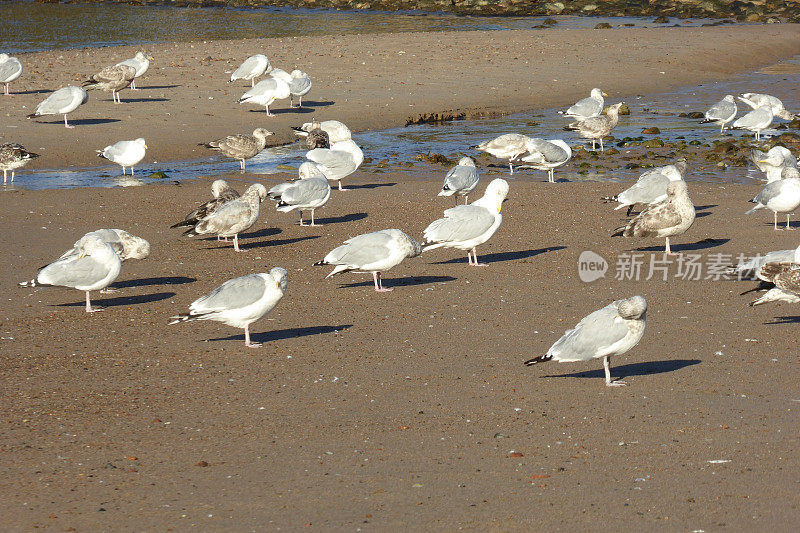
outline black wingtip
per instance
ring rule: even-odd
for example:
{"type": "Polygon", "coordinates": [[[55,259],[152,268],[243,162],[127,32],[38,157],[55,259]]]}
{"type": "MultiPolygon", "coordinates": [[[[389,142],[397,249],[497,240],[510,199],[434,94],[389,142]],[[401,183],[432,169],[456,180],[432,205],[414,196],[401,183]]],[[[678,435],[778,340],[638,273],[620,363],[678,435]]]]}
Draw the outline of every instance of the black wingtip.
{"type": "Polygon", "coordinates": [[[625,227],[622,227],[615,229],[611,235],[611,237],[616,237],[623,236],[624,234],[625,227]]]}
{"type": "Polygon", "coordinates": [[[25,118],[30,119],[35,118],[37,116],[36,113],[33,113],[25,116],[27,117],[25,118]]]}
{"type": "Polygon", "coordinates": [[[524,364],[526,366],[532,366],[539,363],[550,361],[552,358],[552,356],[544,355],[525,361],[524,364]]]}
{"type": "Polygon", "coordinates": [[[195,228],[191,228],[183,233],[183,236],[194,236],[199,234],[197,232],[196,234],[195,228]]]}
{"type": "Polygon", "coordinates": [[[313,263],[313,266],[319,266],[324,265],[326,264],[324,260],[320,261],[313,263]]]}

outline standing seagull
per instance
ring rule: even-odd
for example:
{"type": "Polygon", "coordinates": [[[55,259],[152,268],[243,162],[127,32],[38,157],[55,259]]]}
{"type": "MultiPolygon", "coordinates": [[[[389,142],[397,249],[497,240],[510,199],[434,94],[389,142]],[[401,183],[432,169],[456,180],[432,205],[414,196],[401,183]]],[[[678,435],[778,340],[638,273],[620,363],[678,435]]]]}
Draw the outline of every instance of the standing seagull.
{"type": "Polygon", "coordinates": [[[251,274],[226,281],[207,295],[191,303],[189,314],[174,316],[170,325],[181,322],[199,320],[214,320],[230,326],[244,329],[245,339],[245,346],[252,348],[262,347],[261,343],[251,343],[249,325],[263,317],[275,307],[284,295],[287,287],[287,272],[284,268],[274,267],[267,273],[251,274]]]}
{"type": "Polygon", "coordinates": [[[112,145],[107,146],[102,150],[97,150],[98,157],[104,158],[121,166],[123,175],[125,175],[125,167],[130,167],[132,177],[134,174],[134,165],[142,161],[145,157],[147,146],[144,138],[136,138],[138,139],[127,141],[120,141],[112,145]]]}
{"type": "Polygon", "coordinates": [[[258,219],[260,212],[260,202],[267,197],[267,190],[262,184],[252,184],[242,196],[225,204],[208,216],[197,223],[194,228],[187,231],[182,235],[189,236],[211,234],[215,234],[219,237],[233,237],[234,248],[236,252],[241,252],[238,242],[238,234],[252,227],[258,219]]]}
{"type": "Polygon", "coordinates": [[[290,79],[288,82],[290,89],[290,107],[294,108],[293,99],[294,95],[298,97],[298,104],[297,108],[302,108],[302,97],[310,91],[312,87],[312,83],[308,75],[304,72],[296,69],[290,73],[290,79]]]}
{"type": "Polygon", "coordinates": [[[267,116],[275,116],[270,112],[269,107],[275,100],[289,98],[291,93],[288,83],[282,79],[272,77],[261,81],[239,98],[239,103],[248,103],[265,106],[267,116]]]}
{"type": "Polygon", "coordinates": [[[338,142],[351,139],[351,130],[343,123],[336,120],[328,120],[319,122],[313,119],[312,122],[302,124],[300,127],[292,127],[296,135],[302,137],[306,137],[314,130],[318,128],[328,134],[328,138],[329,144],[334,144],[338,142]]]}
{"type": "Polygon", "coordinates": [[[781,100],[771,95],[755,93],[743,93],[738,98],[738,99],[754,109],[755,109],[761,106],[769,106],[774,116],[786,120],[792,120],[797,117],[784,108],[784,105],[781,100]]]}
{"type": "Polygon", "coordinates": [[[766,208],[774,212],[774,230],[779,230],[777,223],[777,213],[786,213],[786,229],[791,231],[790,222],[790,213],[800,207],[800,172],[796,169],[792,167],[785,167],[782,173],[783,179],[771,182],[764,187],[760,193],[753,198],[750,202],[758,204],[744,214],[751,214],[758,210],[766,208]]]}
{"type": "Polygon", "coordinates": [[[0,57],[0,83],[4,83],[4,94],[9,96],[9,84],[17,79],[22,75],[23,69],[22,65],[17,57],[11,57],[7,54],[1,52],[0,57]]]}
{"type": "Polygon", "coordinates": [[[760,141],[760,132],[768,128],[771,124],[773,120],[773,114],[770,106],[760,106],[733,122],[733,129],[745,129],[754,132],[756,141],[760,141]]]}
{"type": "Polygon", "coordinates": [[[701,123],[706,123],[713,122],[721,126],[720,133],[721,135],[724,131],[725,125],[733,120],[737,113],[738,109],[733,95],[726,95],[722,100],[714,104],[705,112],[705,120],[701,121],[701,123]]]}
{"type": "Polygon", "coordinates": [[[521,134],[512,133],[502,135],[494,139],[480,143],[475,149],[486,152],[499,159],[504,159],[508,161],[510,171],[510,175],[513,175],[513,162],[522,155],[529,152],[534,149],[531,138],[521,134]]]}
{"type": "Polygon", "coordinates": [[[252,135],[244,134],[237,134],[228,136],[224,138],[206,143],[201,143],[200,145],[220,152],[226,156],[240,161],[241,172],[245,172],[245,160],[254,157],[266,148],[267,141],[267,137],[275,134],[263,128],[258,128],[254,130],[252,135]]]}
{"type": "Polygon", "coordinates": [[[134,57],[117,63],[117,66],[123,65],[128,66],[133,68],[135,72],[134,77],[131,81],[130,90],[138,90],[135,85],[135,79],[140,77],[148,71],[151,61],[155,59],[141,51],[138,51],[134,57]]]}
{"type": "Polygon", "coordinates": [[[68,86],[59,89],[50,94],[47,98],[38,105],[36,111],[25,118],[29,119],[43,115],[48,115],[63,114],[65,127],[71,129],[75,127],[69,125],[67,119],[67,114],[75,110],[89,99],[88,94],[83,88],[74,86],[68,86]]]}
{"type": "Polygon", "coordinates": [[[593,88],[590,93],[590,96],[579,101],[568,109],[566,112],[559,112],[566,116],[580,120],[600,116],[604,107],[604,97],[608,95],[598,88],[593,88]]]}
{"type": "Polygon", "coordinates": [[[349,190],[342,187],[342,180],[356,171],[362,163],[364,159],[363,153],[360,148],[353,140],[349,139],[332,144],[329,149],[323,148],[316,148],[307,152],[304,157],[316,164],[317,168],[325,175],[328,180],[336,180],[340,191],[349,190]]]}
{"type": "Polygon", "coordinates": [[[629,208],[625,216],[629,216],[635,204],[653,204],[667,199],[667,188],[670,182],[682,180],[687,168],[686,160],[682,158],[673,165],[669,165],[653,168],[641,174],[635,184],[616,196],[603,198],[608,201],[617,201],[620,205],[614,209],[629,208]]]}
{"type": "Polygon", "coordinates": [[[264,54],[256,54],[247,58],[231,75],[229,83],[239,79],[242,79],[251,81],[251,87],[255,87],[255,79],[272,70],[269,59],[264,54]]]}
{"type": "Polygon", "coordinates": [[[336,265],[334,269],[327,275],[326,279],[340,272],[351,271],[369,272],[373,273],[375,292],[388,292],[394,289],[382,287],[381,274],[402,262],[405,258],[419,256],[422,251],[421,244],[409,237],[401,231],[396,229],[387,229],[357,236],[347,240],[343,245],[336,248],[327,254],[323,260],[313,264],[318,265],[336,265]]]}
{"type": "Polygon", "coordinates": [[[3,171],[4,181],[4,186],[6,183],[8,171],[11,171],[11,182],[13,183],[15,174],[15,170],[24,166],[32,159],[39,157],[36,153],[30,152],[20,145],[15,143],[2,143],[0,146],[0,167],[3,171]]]}
{"type": "Polygon", "coordinates": [[[563,140],[557,139],[549,141],[533,137],[532,142],[533,149],[520,159],[526,165],[519,165],[518,168],[530,167],[539,170],[546,170],[548,173],[548,182],[554,183],[554,170],[566,164],[572,158],[572,150],[563,140]]]}
{"type": "Polygon", "coordinates": [[[670,246],[669,237],[682,234],[690,228],[695,219],[695,209],[689,196],[686,182],[682,180],[670,182],[667,188],[667,199],[661,202],[649,205],[638,215],[629,221],[627,225],[616,229],[612,236],[639,237],[662,237],[666,238],[665,251],[666,255],[672,255],[670,246]]]}
{"type": "MultiPolygon", "coordinates": [[[[464,197],[466,205],[468,200],[468,196],[477,186],[479,178],[475,163],[470,157],[462,157],[458,162],[458,164],[449,170],[445,177],[444,184],[441,190],[437,196],[451,196],[455,195],[464,197]]],[[[456,205],[458,201],[456,197],[456,205]]]]}
{"type": "Polygon", "coordinates": [[[300,212],[300,226],[305,226],[302,217],[302,210],[311,210],[311,221],[310,226],[318,226],[314,220],[315,209],[324,206],[330,198],[331,188],[325,175],[311,162],[304,162],[299,169],[299,181],[279,184],[271,188],[268,192],[268,196],[277,202],[276,207],[279,212],[289,212],[296,209],[300,212]]]}
{"type": "Polygon", "coordinates": [[[774,287],[769,290],[763,295],[749,304],[750,306],[754,306],[775,301],[785,301],[791,303],[800,303],[800,246],[794,252],[792,259],[788,261],[772,262],[768,262],[762,265],[758,270],[758,278],[764,282],[774,284],[774,287]]]}
{"type": "Polygon", "coordinates": [[[112,92],[112,99],[115,104],[120,104],[121,100],[118,92],[131,85],[137,71],[132,67],[128,65],[115,65],[103,69],[98,73],[91,76],[81,85],[90,89],[95,88],[112,92]]]}
{"type": "Polygon", "coordinates": [[[556,359],[559,363],[567,362],[588,361],[597,358],[603,358],[606,386],[613,387],[627,385],[622,381],[612,381],[610,373],[610,357],[624,354],[638,344],[644,334],[646,323],[647,301],[641,296],[634,296],[627,299],[614,301],[609,305],[586,316],[572,330],[567,330],[563,336],[551,346],[546,355],[528,360],[524,364],[528,366],[556,359]]]}
{"type": "Polygon", "coordinates": [[[469,205],[460,205],[444,211],[444,218],[432,222],[424,231],[425,242],[432,243],[424,247],[423,251],[444,247],[454,248],[468,251],[468,264],[474,266],[488,266],[478,262],[476,249],[478,245],[485,243],[499,228],[502,222],[501,208],[509,189],[508,182],[500,178],[495,178],[487,187],[483,197],[469,205]]]}
{"type": "Polygon", "coordinates": [[[190,226],[194,226],[201,220],[212,214],[223,205],[228,202],[240,197],[239,193],[230,187],[227,181],[219,179],[213,182],[211,188],[213,199],[206,201],[190,213],[185,216],[183,220],[171,226],[171,228],[190,226]]]}
{"type": "Polygon", "coordinates": [[[602,115],[585,119],[581,119],[569,125],[568,129],[576,130],[583,137],[592,140],[592,150],[596,149],[596,141],[599,140],[601,147],[601,151],[604,151],[603,138],[610,134],[610,133],[617,124],[619,119],[619,109],[624,103],[620,102],[609,107],[606,115],[602,115]]]}
{"type": "Polygon", "coordinates": [[[767,183],[771,183],[782,178],[782,172],[785,167],[797,167],[797,160],[788,149],[782,146],[774,146],[769,151],[765,152],[753,148],[751,155],[751,159],[757,168],[766,174],[766,179],[767,183]]]}

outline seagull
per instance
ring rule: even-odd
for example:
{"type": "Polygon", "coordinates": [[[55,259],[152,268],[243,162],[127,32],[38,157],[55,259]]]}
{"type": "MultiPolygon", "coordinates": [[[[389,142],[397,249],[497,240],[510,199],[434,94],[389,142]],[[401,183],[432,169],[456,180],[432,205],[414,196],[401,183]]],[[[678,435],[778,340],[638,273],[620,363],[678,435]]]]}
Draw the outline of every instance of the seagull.
{"type": "Polygon", "coordinates": [[[480,143],[475,149],[486,152],[499,159],[503,159],[508,160],[510,171],[510,175],[513,175],[513,163],[517,158],[535,149],[531,138],[521,134],[512,133],[502,135],[494,139],[480,143]]]}
{"type": "Polygon", "coordinates": [[[635,184],[616,196],[603,198],[608,201],[617,201],[620,205],[614,209],[629,208],[625,216],[629,216],[635,204],[653,204],[667,199],[667,187],[670,182],[681,180],[688,167],[685,158],[681,158],[673,165],[669,165],[653,168],[641,174],[635,184]]]}
{"type": "Polygon", "coordinates": [[[769,151],[765,152],[755,149],[751,151],[751,159],[757,168],[766,174],[766,181],[769,183],[781,179],[782,170],[786,167],[792,167],[797,168],[797,160],[788,149],[782,146],[774,146],[769,151]]]}
{"type": "Polygon", "coordinates": [[[9,96],[9,84],[17,79],[22,75],[23,69],[22,65],[17,57],[12,57],[4,53],[0,53],[0,83],[4,83],[4,94],[9,96]]]}
{"type": "Polygon", "coordinates": [[[24,166],[31,160],[41,156],[27,150],[22,146],[16,143],[2,143],[0,146],[0,167],[3,171],[4,181],[5,186],[7,179],[7,173],[11,171],[11,182],[13,183],[15,174],[15,170],[24,166]]]}
{"type": "Polygon", "coordinates": [[[568,109],[566,112],[559,112],[563,115],[580,120],[600,116],[604,107],[604,97],[608,95],[598,88],[593,88],[590,93],[590,96],[579,101],[568,109]]]}
{"type": "Polygon", "coordinates": [[[288,274],[284,268],[274,267],[267,273],[256,273],[232,279],[227,281],[209,293],[190,304],[190,313],[171,317],[173,321],[169,325],[181,322],[200,320],[214,320],[230,326],[244,329],[245,346],[251,348],[262,347],[261,343],[251,343],[249,325],[263,317],[273,309],[282,298],[286,291],[288,274]]]}
{"type": "Polygon", "coordinates": [[[213,199],[205,202],[196,209],[184,217],[184,220],[172,225],[171,228],[175,228],[189,226],[194,226],[201,220],[212,214],[224,204],[230,201],[240,197],[239,193],[230,187],[227,181],[221,179],[213,181],[211,188],[213,199]]]}
{"type": "Polygon", "coordinates": [[[519,159],[527,165],[518,165],[518,168],[533,168],[539,170],[546,170],[548,173],[548,182],[554,183],[554,170],[566,164],[572,158],[572,150],[563,140],[555,139],[549,141],[537,138],[532,138],[534,149],[519,159]]]}
{"type": "Polygon", "coordinates": [[[670,246],[669,237],[684,234],[695,221],[695,209],[689,196],[686,182],[682,180],[670,182],[667,188],[667,199],[648,206],[638,215],[629,221],[627,225],[615,229],[612,236],[639,237],[666,237],[665,251],[666,255],[673,255],[670,246]]]}
{"type": "Polygon", "coordinates": [[[772,112],[775,117],[790,121],[797,117],[787,110],[781,100],[771,95],[755,93],[743,93],[738,98],[738,99],[754,109],[755,109],[761,106],[769,106],[772,112]]]}
{"type": "Polygon", "coordinates": [[[267,197],[267,190],[262,184],[252,184],[241,197],[228,202],[198,222],[195,227],[186,231],[183,235],[188,236],[211,234],[215,234],[219,237],[233,237],[234,248],[236,252],[242,252],[238,244],[238,234],[252,227],[257,220],[260,213],[260,202],[267,197]]]}
{"type": "Polygon", "coordinates": [[[98,73],[91,76],[81,85],[90,88],[98,88],[105,91],[111,91],[112,95],[112,99],[115,104],[120,104],[121,100],[119,95],[119,91],[131,85],[136,73],[136,69],[128,65],[114,65],[103,69],[98,73]]]}
{"type": "Polygon", "coordinates": [[[338,181],[338,189],[341,191],[349,190],[342,188],[342,179],[355,172],[362,163],[364,159],[363,152],[353,140],[349,139],[332,144],[329,149],[323,148],[316,148],[307,152],[305,155],[306,159],[316,163],[317,168],[325,175],[328,180],[334,180],[338,181]]]}
{"type": "Polygon", "coordinates": [[[247,58],[231,75],[229,83],[239,79],[251,80],[251,87],[255,87],[255,79],[272,70],[272,68],[268,58],[262,54],[256,54],[247,58]]]}
{"type": "Polygon", "coordinates": [[[460,205],[444,211],[444,218],[432,222],[423,232],[427,243],[435,243],[424,246],[423,251],[444,247],[454,248],[468,251],[468,264],[474,266],[488,266],[478,262],[476,249],[478,245],[485,243],[499,228],[502,222],[501,208],[509,189],[508,182],[500,178],[495,178],[487,187],[483,197],[468,205],[460,205]]]}
{"type": "Polygon", "coordinates": [[[617,124],[619,119],[619,109],[624,103],[620,102],[609,107],[606,115],[602,115],[579,120],[568,126],[568,129],[576,130],[583,137],[592,140],[592,150],[596,149],[596,141],[599,140],[601,147],[601,151],[604,151],[603,138],[609,134],[617,124]]]}
{"type": "Polygon", "coordinates": [[[758,210],[766,208],[774,212],[774,230],[779,230],[777,223],[777,213],[786,213],[786,229],[791,231],[790,222],[790,213],[800,207],[800,172],[796,169],[792,167],[785,167],[782,174],[782,179],[768,183],[759,194],[749,201],[757,205],[744,214],[751,214],[758,210]]]}
{"type": "Polygon", "coordinates": [[[134,174],[134,165],[142,161],[145,157],[147,146],[144,138],[136,138],[138,139],[127,141],[120,141],[112,145],[106,146],[104,149],[96,151],[98,156],[118,164],[122,167],[122,174],[125,175],[125,167],[130,167],[132,177],[134,174]]]}
{"type": "Polygon", "coordinates": [[[399,264],[406,258],[419,256],[423,250],[421,244],[414,240],[398,229],[388,229],[355,236],[345,241],[343,245],[336,248],[327,254],[323,260],[313,265],[335,265],[334,269],[327,275],[326,279],[338,273],[348,271],[372,272],[376,292],[388,292],[394,289],[382,287],[381,273],[386,271],[399,264]]]}
{"type": "Polygon", "coordinates": [[[761,106],[734,121],[733,124],[733,129],[745,129],[754,132],[756,141],[760,141],[760,132],[768,128],[771,124],[773,120],[773,114],[770,106],[761,106]]]}
{"type": "Polygon", "coordinates": [[[351,139],[351,131],[346,125],[339,121],[335,120],[328,120],[319,122],[315,120],[311,122],[302,124],[300,127],[292,127],[296,135],[303,137],[308,136],[310,132],[318,128],[328,134],[330,144],[334,144],[338,142],[351,139]]]}
{"type": "MultiPolygon", "coordinates": [[[[462,157],[458,162],[458,164],[449,170],[445,177],[444,184],[441,190],[437,196],[463,196],[466,204],[468,200],[468,196],[477,186],[479,178],[476,166],[474,160],[468,157],[462,157]]],[[[457,198],[455,203],[458,204],[457,198]]]]}
{"type": "Polygon", "coordinates": [[[745,277],[757,278],[766,281],[759,276],[761,267],[768,263],[795,262],[800,263],[800,255],[800,247],[797,249],[790,249],[767,252],[765,255],[757,255],[734,266],[730,266],[727,270],[727,275],[736,275],[740,280],[745,277]]]}
{"type": "Polygon", "coordinates": [[[67,114],[75,110],[88,100],[88,94],[83,88],[74,86],[68,86],[59,89],[50,94],[47,98],[38,105],[36,110],[33,114],[27,115],[28,119],[43,115],[64,114],[64,119],[65,127],[71,129],[75,127],[69,125],[67,119],[67,114]]]}
{"type": "Polygon", "coordinates": [[[331,188],[325,175],[311,162],[304,162],[299,169],[299,181],[279,184],[271,188],[268,192],[268,196],[277,202],[276,207],[278,211],[287,212],[297,209],[300,213],[300,226],[305,226],[302,217],[302,210],[311,210],[311,221],[310,226],[318,226],[314,220],[315,209],[324,206],[330,198],[331,188]]]}
{"type": "Polygon", "coordinates": [[[762,296],[748,305],[753,306],[775,301],[785,301],[791,303],[800,303],[800,246],[793,252],[792,259],[766,262],[758,269],[758,278],[764,282],[775,285],[762,296]]]}
{"type": "Polygon", "coordinates": [[[306,146],[309,150],[313,150],[315,148],[330,148],[330,138],[328,133],[319,127],[312,130],[305,135],[305,142],[306,146]]]}
{"type": "Polygon", "coordinates": [[[721,135],[724,131],[725,125],[733,120],[737,113],[738,109],[733,95],[726,95],[723,99],[711,106],[705,113],[705,120],[701,121],[701,123],[708,123],[713,122],[721,126],[720,133],[721,135]]]}
{"type": "Polygon", "coordinates": [[[245,172],[245,160],[254,157],[266,148],[267,141],[267,137],[275,134],[263,128],[256,128],[251,135],[245,134],[237,134],[228,136],[224,138],[206,143],[200,143],[200,145],[220,152],[226,156],[240,161],[241,172],[245,172]]]}
{"type": "Polygon", "coordinates": [[[150,62],[155,59],[141,51],[136,53],[134,57],[117,63],[117,66],[124,65],[132,67],[135,71],[134,78],[131,82],[130,89],[133,90],[138,90],[135,85],[135,79],[146,73],[150,66],[150,62]]]}
{"type": "Polygon", "coordinates": [[[74,288],[86,292],[86,312],[95,312],[103,309],[91,307],[90,291],[107,288],[118,276],[121,268],[121,259],[110,245],[106,243],[99,237],[92,236],[85,239],[81,247],[75,253],[69,252],[54,262],[40,270],[36,279],[36,285],[62,286],[74,288]]]}
{"type": "Polygon", "coordinates": [[[269,105],[273,103],[276,99],[282,99],[289,98],[291,94],[288,83],[279,78],[271,77],[261,81],[239,98],[239,103],[248,103],[265,106],[267,116],[274,116],[269,109],[269,105]]]}
{"type": "Polygon", "coordinates": [[[610,358],[627,352],[639,343],[644,333],[646,324],[647,301],[641,296],[634,296],[628,299],[618,300],[599,310],[595,311],[584,318],[572,330],[567,330],[563,336],[551,346],[546,355],[525,361],[525,365],[529,366],[556,359],[559,363],[567,362],[588,361],[597,358],[603,358],[606,386],[613,387],[627,385],[622,381],[612,381],[610,373],[610,358]]]}
{"type": "Polygon", "coordinates": [[[289,73],[281,69],[274,69],[270,74],[273,78],[280,79],[286,82],[290,89],[290,107],[294,109],[293,96],[299,96],[299,103],[298,108],[302,108],[302,97],[310,91],[312,83],[309,77],[305,72],[296,69],[289,73]]]}

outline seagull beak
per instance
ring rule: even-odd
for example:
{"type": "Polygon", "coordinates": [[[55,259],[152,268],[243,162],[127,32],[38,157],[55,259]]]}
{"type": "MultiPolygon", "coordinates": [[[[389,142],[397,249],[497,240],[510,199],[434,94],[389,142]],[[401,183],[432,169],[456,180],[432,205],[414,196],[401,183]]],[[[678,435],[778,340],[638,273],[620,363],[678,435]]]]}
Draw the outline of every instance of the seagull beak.
{"type": "Polygon", "coordinates": [[[602,96],[604,97],[608,97],[608,94],[604,92],[602,92],[602,96]]]}
{"type": "Polygon", "coordinates": [[[759,163],[768,163],[768,160],[763,159],[761,160],[756,161],[759,163]]]}
{"type": "Polygon", "coordinates": [[[85,252],[81,252],[78,256],[78,259],[81,259],[86,256],[85,252]]]}

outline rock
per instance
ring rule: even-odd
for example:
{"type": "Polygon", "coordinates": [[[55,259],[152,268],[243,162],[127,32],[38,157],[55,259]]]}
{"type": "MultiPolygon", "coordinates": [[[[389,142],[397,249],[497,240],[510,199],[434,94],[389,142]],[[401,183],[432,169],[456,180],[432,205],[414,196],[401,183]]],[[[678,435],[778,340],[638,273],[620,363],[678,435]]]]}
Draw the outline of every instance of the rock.
{"type": "Polygon", "coordinates": [[[542,21],[542,25],[547,26],[552,26],[557,24],[557,22],[555,19],[551,18],[546,18],[546,19],[542,21]]]}
{"type": "Polygon", "coordinates": [[[649,148],[659,148],[664,146],[664,141],[660,139],[656,138],[657,139],[652,139],[645,141],[642,143],[642,147],[649,148]]]}
{"type": "Polygon", "coordinates": [[[703,112],[695,111],[693,112],[687,113],[683,113],[679,114],[679,117],[683,117],[691,119],[702,119],[706,116],[703,112]]]}
{"type": "Polygon", "coordinates": [[[276,166],[276,170],[287,172],[297,172],[298,169],[294,167],[288,165],[282,164],[280,164],[276,166]]]}
{"type": "Polygon", "coordinates": [[[158,171],[146,176],[150,179],[170,179],[170,178],[167,174],[162,171],[158,171]]]}
{"type": "Polygon", "coordinates": [[[662,15],[657,17],[653,20],[654,23],[665,24],[665,23],[669,23],[669,18],[665,16],[662,15]]]}
{"type": "Polygon", "coordinates": [[[612,28],[611,24],[604,22],[603,23],[599,23],[596,25],[595,25],[594,29],[610,29],[612,28]]]}
{"type": "Polygon", "coordinates": [[[652,135],[656,135],[661,133],[660,129],[657,127],[647,127],[642,130],[642,134],[652,135]]]}
{"type": "Polygon", "coordinates": [[[581,11],[588,12],[592,12],[598,9],[598,5],[594,4],[589,4],[584,6],[581,10],[581,11]]]}
{"type": "Polygon", "coordinates": [[[452,160],[441,154],[430,152],[426,154],[419,154],[414,158],[417,160],[426,162],[430,164],[437,164],[441,165],[450,166],[455,165],[456,161],[452,160]]]}
{"type": "MultiPolygon", "coordinates": [[[[629,115],[631,114],[629,106],[627,104],[623,103],[620,107],[618,111],[618,115],[622,116],[623,115],[629,115]]],[[[607,109],[608,111],[609,106],[605,106],[604,111],[603,109],[603,114],[607,114],[607,109]]]]}
{"type": "Polygon", "coordinates": [[[606,149],[605,152],[606,155],[616,155],[620,153],[621,152],[617,149],[615,148],[609,148],[611,149],[606,149]]]}
{"type": "Polygon", "coordinates": [[[544,6],[545,10],[552,13],[561,13],[565,8],[565,4],[561,2],[553,2],[551,3],[545,3],[544,6]]]}

